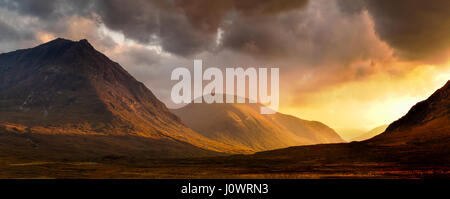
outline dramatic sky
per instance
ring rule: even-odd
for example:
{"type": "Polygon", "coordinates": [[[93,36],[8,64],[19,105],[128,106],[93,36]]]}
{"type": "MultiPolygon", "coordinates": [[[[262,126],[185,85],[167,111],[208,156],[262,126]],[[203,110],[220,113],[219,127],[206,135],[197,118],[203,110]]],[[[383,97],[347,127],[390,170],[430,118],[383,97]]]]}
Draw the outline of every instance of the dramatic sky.
{"type": "Polygon", "coordinates": [[[356,128],[367,129],[391,122],[405,114],[413,104],[424,99],[450,79],[450,0],[425,1],[421,0],[249,0],[133,0],[129,1],[109,0],[38,0],[0,0],[0,52],[6,52],[21,48],[28,48],[59,37],[75,40],[86,39],[100,51],[119,63],[140,81],[144,82],[168,107],[173,107],[169,99],[171,87],[177,82],[170,81],[171,70],[179,66],[192,67],[194,59],[204,59],[204,67],[280,67],[280,111],[306,119],[321,121],[336,129],[356,128]]]}

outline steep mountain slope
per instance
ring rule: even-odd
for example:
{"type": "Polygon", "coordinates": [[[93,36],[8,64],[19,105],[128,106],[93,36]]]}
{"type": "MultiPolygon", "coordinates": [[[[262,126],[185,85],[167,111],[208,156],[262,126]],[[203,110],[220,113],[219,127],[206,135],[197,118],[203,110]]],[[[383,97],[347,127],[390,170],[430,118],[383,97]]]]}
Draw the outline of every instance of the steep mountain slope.
{"type": "MultiPolygon", "coordinates": [[[[234,152],[235,148],[218,143],[207,139],[183,125],[178,117],[173,114],[141,83],[136,80],[119,65],[97,51],[85,39],[77,42],[63,39],[57,39],[30,49],[18,50],[10,53],[0,54],[0,123],[21,125],[31,129],[35,127],[44,127],[51,130],[38,132],[62,132],[58,134],[98,134],[110,136],[138,136],[160,141],[169,142],[156,150],[172,150],[172,145],[186,145],[198,151],[198,148],[222,152],[234,152]]],[[[153,148],[150,143],[146,148],[153,148]]]]}
{"type": "Polygon", "coordinates": [[[445,86],[439,89],[435,92],[427,99],[418,103],[411,108],[406,115],[389,125],[385,132],[367,141],[367,142],[378,144],[398,145],[412,143],[425,143],[442,142],[450,137],[450,99],[449,95],[450,91],[450,81],[448,81],[445,86]]]}
{"type": "Polygon", "coordinates": [[[302,120],[295,117],[279,113],[268,115],[263,115],[259,113],[261,105],[257,104],[219,104],[215,103],[211,104],[195,104],[195,103],[172,111],[181,118],[184,123],[207,138],[226,144],[243,147],[253,151],[261,151],[299,145],[305,145],[321,143],[335,143],[344,141],[332,129],[319,122],[302,120]]]}
{"type": "Polygon", "coordinates": [[[371,138],[384,132],[389,125],[381,125],[361,135],[351,139],[351,141],[363,141],[371,138]]]}

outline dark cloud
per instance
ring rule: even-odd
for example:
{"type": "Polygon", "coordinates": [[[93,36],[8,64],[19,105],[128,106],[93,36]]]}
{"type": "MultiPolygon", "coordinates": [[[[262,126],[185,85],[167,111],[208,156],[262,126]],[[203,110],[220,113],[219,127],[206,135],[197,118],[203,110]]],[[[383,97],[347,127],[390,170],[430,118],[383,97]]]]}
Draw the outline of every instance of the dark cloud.
{"type": "Polygon", "coordinates": [[[62,16],[68,16],[74,14],[86,14],[87,11],[94,6],[94,1],[86,0],[78,0],[74,1],[66,0],[38,0],[40,1],[32,0],[0,0],[0,7],[4,7],[10,10],[18,11],[19,13],[31,16],[42,18],[46,20],[54,20],[62,16]]]}
{"type": "Polygon", "coordinates": [[[344,11],[351,12],[355,12],[358,10],[368,10],[375,23],[375,29],[380,38],[388,42],[391,46],[395,48],[400,56],[410,59],[425,59],[436,56],[440,56],[442,52],[449,49],[450,43],[450,1],[446,0],[425,1],[421,0],[371,0],[357,1],[339,0],[339,5],[344,11]]]}
{"type": "Polygon", "coordinates": [[[223,19],[230,13],[233,8],[234,0],[218,0],[214,1],[204,0],[194,0],[190,1],[178,0],[174,0],[172,4],[179,12],[183,13],[194,27],[202,31],[214,33],[216,32],[218,27],[223,23],[223,19]]]}
{"type": "Polygon", "coordinates": [[[6,22],[0,21],[0,42],[11,41],[27,40],[34,39],[34,33],[33,33],[28,30],[17,29],[17,28],[5,23],[6,22]]]}
{"type": "Polygon", "coordinates": [[[236,21],[234,25],[225,30],[223,37],[223,43],[224,47],[239,52],[248,54],[266,60],[274,60],[279,63],[284,63],[289,62],[293,66],[298,67],[302,66],[307,67],[314,67],[324,65],[331,67],[333,65],[339,65],[345,67],[352,62],[359,59],[379,59],[384,50],[377,38],[372,33],[372,29],[369,18],[367,16],[360,14],[349,16],[338,11],[334,2],[330,1],[317,1],[311,2],[307,9],[299,11],[285,13],[277,16],[257,17],[249,17],[236,21]]]}
{"type": "Polygon", "coordinates": [[[215,35],[196,30],[183,13],[177,12],[173,7],[169,7],[168,4],[161,1],[148,1],[142,0],[130,1],[126,3],[116,0],[109,0],[107,1],[98,1],[97,11],[103,23],[110,29],[124,33],[127,37],[145,44],[152,44],[161,45],[166,51],[183,56],[188,56],[206,50],[210,49],[214,41],[215,35]]]}
{"type": "Polygon", "coordinates": [[[28,0],[19,0],[15,1],[5,0],[0,0],[0,6],[8,8],[10,10],[15,10],[28,15],[37,16],[45,18],[48,18],[54,13],[57,1],[47,0],[38,1],[28,0]]]}
{"type": "Polygon", "coordinates": [[[151,2],[147,1],[132,1],[125,3],[119,0],[112,0],[108,1],[98,1],[99,4],[98,9],[98,13],[101,17],[102,21],[111,29],[121,31],[128,36],[139,41],[147,43],[150,41],[152,34],[159,34],[160,25],[159,20],[159,16],[160,12],[151,2]]]}
{"type": "Polygon", "coordinates": [[[105,24],[112,29],[123,32],[126,36],[144,43],[156,43],[161,45],[165,50],[178,55],[187,56],[213,49],[216,42],[217,30],[219,27],[227,25],[225,22],[227,16],[235,14],[239,15],[238,21],[247,16],[262,16],[279,13],[284,10],[296,9],[306,5],[307,0],[275,0],[265,1],[245,0],[241,1],[227,0],[219,0],[215,1],[205,0],[196,0],[188,1],[180,0],[164,1],[160,0],[148,1],[142,0],[130,1],[126,3],[116,0],[108,1],[98,1],[98,12],[105,24]]]}
{"type": "Polygon", "coordinates": [[[181,0],[135,0],[126,2],[117,0],[79,0],[75,1],[63,0],[20,0],[16,1],[0,0],[0,6],[27,16],[37,17],[45,22],[46,29],[56,33],[61,33],[67,28],[64,23],[59,23],[61,19],[75,15],[87,17],[100,21],[113,30],[121,32],[128,38],[135,40],[141,43],[161,45],[163,49],[174,54],[187,57],[205,51],[210,51],[216,48],[216,40],[218,28],[233,25],[232,21],[227,21],[232,16],[239,16],[231,18],[238,21],[247,17],[263,17],[280,13],[284,11],[302,8],[307,4],[308,0],[269,0],[265,1],[251,0],[219,0],[215,1],[205,0],[193,0],[189,1],[181,0]]]}
{"type": "Polygon", "coordinates": [[[350,14],[358,14],[366,8],[366,4],[365,0],[336,0],[337,4],[339,9],[345,13],[350,14]]]}
{"type": "Polygon", "coordinates": [[[36,34],[43,31],[51,33],[60,36],[67,36],[67,31],[70,27],[71,17],[78,16],[88,17],[92,18],[92,12],[95,6],[95,2],[87,0],[79,0],[75,1],[65,0],[41,0],[37,1],[33,0],[17,0],[13,1],[9,0],[0,0],[0,8],[7,10],[8,12],[4,11],[5,18],[1,19],[0,20],[9,21],[7,22],[16,21],[19,19],[26,19],[26,21],[19,22],[17,23],[22,25],[26,24],[27,27],[23,28],[22,32],[30,32],[36,34]]]}
{"type": "Polygon", "coordinates": [[[233,12],[241,16],[263,16],[277,14],[281,12],[302,8],[307,4],[308,0],[267,0],[263,1],[257,0],[217,0],[213,1],[207,0],[193,0],[189,1],[181,0],[173,0],[172,5],[176,8],[180,9],[188,18],[192,24],[199,29],[213,32],[217,31],[217,28],[223,25],[223,21],[226,16],[233,12]]]}
{"type": "MultiPolygon", "coordinates": [[[[204,51],[210,51],[217,48],[216,43],[217,31],[219,27],[223,29],[226,37],[222,43],[226,48],[251,52],[255,54],[267,55],[290,53],[278,42],[283,40],[277,32],[288,31],[292,29],[278,30],[271,30],[271,26],[264,24],[264,20],[271,22],[289,11],[302,9],[308,4],[308,0],[213,0],[135,0],[126,2],[117,0],[79,0],[75,1],[65,0],[0,0],[0,7],[28,16],[37,17],[42,20],[44,28],[56,33],[64,32],[67,27],[61,20],[74,15],[87,17],[105,24],[108,28],[124,33],[126,37],[142,43],[161,45],[163,49],[174,54],[188,57],[204,51]]],[[[363,10],[367,10],[373,19],[377,35],[395,49],[399,55],[405,58],[420,59],[429,57],[448,49],[450,45],[450,0],[436,0],[432,2],[420,0],[336,0],[340,9],[346,13],[357,15],[363,10]]]]}
{"type": "Polygon", "coordinates": [[[257,56],[258,57],[263,57],[267,59],[273,58],[281,56],[288,57],[294,53],[290,47],[294,47],[294,45],[289,45],[298,41],[287,41],[287,39],[293,39],[289,33],[293,31],[287,27],[282,25],[279,20],[271,18],[249,18],[247,19],[242,19],[238,21],[226,30],[223,37],[223,46],[232,50],[257,56]]]}

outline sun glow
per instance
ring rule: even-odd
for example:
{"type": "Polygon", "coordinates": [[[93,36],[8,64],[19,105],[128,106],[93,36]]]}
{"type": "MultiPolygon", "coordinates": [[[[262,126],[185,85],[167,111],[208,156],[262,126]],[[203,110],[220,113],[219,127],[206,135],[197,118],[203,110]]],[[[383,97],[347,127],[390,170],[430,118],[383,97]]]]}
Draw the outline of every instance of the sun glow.
{"type": "Polygon", "coordinates": [[[448,63],[443,66],[426,65],[415,67],[401,75],[395,75],[384,72],[377,73],[364,80],[355,82],[350,82],[330,87],[317,92],[305,93],[301,100],[296,103],[292,103],[288,106],[283,106],[283,102],[281,102],[281,112],[294,115],[305,119],[321,121],[335,129],[350,128],[370,129],[382,125],[391,123],[406,114],[412,106],[418,102],[426,99],[436,90],[443,86],[450,78],[450,64],[448,63]]]}

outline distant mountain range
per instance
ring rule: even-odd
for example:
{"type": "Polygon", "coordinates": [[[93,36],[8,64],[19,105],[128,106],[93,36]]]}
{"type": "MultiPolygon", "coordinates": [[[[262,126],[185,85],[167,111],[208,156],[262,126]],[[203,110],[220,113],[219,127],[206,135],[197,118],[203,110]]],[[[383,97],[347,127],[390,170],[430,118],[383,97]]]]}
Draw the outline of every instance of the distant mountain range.
{"type": "Polygon", "coordinates": [[[302,120],[291,116],[279,114],[264,116],[259,114],[253,105],[233,105],[229,104],[201,105],[191,105],[176,111],[182,119],[175,115],[142,84],[134,78],[118,64],[96,50],[87,40],[73,41],[60,38],[33,48],[0,54],[0,150],[8,151],[19,154],[34,154],[35,157],[41,156],[72,158],[72,157],[127,156],[152,158],[206,156],[252,152],[298,145],[339,142],[343,141],[333,130],[322,123],[302,120]]]}
{"type": "Polygon", "coordinates": [[[209,139],[226,144],[245,148],[251,151],[259,151],[276,149],[299,145],[308,145],[322,143],[335,143],[344,142],[334,130],[319,122],[303,120],[292,116],[279,113],[266,115],[259,114],[261,104],[229,104],[225,103],[221,104],[214,103],[212,104],[202,103],[198,104],[192,103],[184,107],[172,111],[180,117],[185,124],[209,139]]]}

